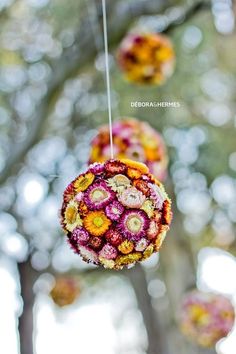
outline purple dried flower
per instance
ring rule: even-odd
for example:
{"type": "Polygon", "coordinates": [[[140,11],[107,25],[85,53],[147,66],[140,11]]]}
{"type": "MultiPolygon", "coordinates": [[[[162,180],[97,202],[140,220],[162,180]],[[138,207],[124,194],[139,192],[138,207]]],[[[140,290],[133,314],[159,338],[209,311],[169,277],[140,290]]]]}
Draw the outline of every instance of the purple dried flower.
{"type": "Polygon", "coordinates": [[[121,231],[121,233],[125,235],[129,240],[134,241],[139,241],[143,236],[144,238],[145,234],[150,222],[146,214],[146,213],[141,210],[132,209],[125,211],[125,212],[122,216],[118,226],[121,231]]]}
{"type": "Polygon", "coordinates": [[[112,219],[111,220],[117,221],[121,218],[120,217],[124,211],[124,208],[122,204],[117,201],[113,201],[112,203],[107,206],[106,207],[105,211],[108,218],[112,219]]]}
{"type": "Polygon", "coordinates": [[[89,239],[89,233],[82,227],[78,227],[74,229],[72,233],[71,239],[75,242],[80,245],[86,245],[88,243],[89,239]]]}
{"type": "Polygon", "coordinates": [[[115,193],[107,186],[106,182],[101,180],[95,183],[89,187],[84,196],[84,200],[90,210],[97,210],[102,209],[114,200],[115,196],[115,193]]]}
{"type": "Polygon", "coordinates": [[[95,162],[96,163],[91,164],[89,167],[89,171],[93,173],[94,175],[98,175],[103,173],[104,171],[104,164],[95,162]]]}

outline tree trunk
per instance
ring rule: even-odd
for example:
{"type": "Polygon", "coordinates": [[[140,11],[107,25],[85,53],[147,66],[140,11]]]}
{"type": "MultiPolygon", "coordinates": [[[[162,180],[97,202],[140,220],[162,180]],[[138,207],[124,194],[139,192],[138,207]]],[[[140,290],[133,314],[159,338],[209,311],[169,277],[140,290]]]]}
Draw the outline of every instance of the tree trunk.
{"type": "Polygon", "coordinates": [[[151,299],[148,293],[145,272],[141,266],[138,264],[132,269],[128,270],[127,275],[132,285],[135,292],[139,308],[142,314],[144,322],[147,332],[148,341],[148,345],[147,354],[167,354],[164,341],[163,340],[164,336],[161,334],[162,330],[157,318],[156,313],[151,304],[151,299]]]}
{"type": "Polygon", "coordinates": [[[20,354],[33,354],[33,312],[34,298],[33,285],[36,279],[36,273],[31,266],[30,261],[28,260],[19,264],[18,267],[20,279],[21,289],[21,294],[23,302],[23,310],[22,314],[19,319],[19,325],[20,349],[20,354]]]}

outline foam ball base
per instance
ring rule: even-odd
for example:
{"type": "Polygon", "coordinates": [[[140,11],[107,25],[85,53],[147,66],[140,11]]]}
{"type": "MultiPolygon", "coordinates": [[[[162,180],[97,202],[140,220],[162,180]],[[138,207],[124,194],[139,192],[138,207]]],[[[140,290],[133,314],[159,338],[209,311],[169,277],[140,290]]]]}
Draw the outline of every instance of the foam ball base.
{"type": "Polygon", "coordinates": [[[233,327],[235,319],[235,310],[230,300],[224,296],[215,294],[205,293],[195,290],[185,295],[182,305],[180,320],[180,326],[183,333],[185,335],[200,346],[207,348],[214,347],[217,342],[229,334],[233,327]]]}
{"type": "MultiPolygon", "coordinates": [[[[166,147],[164,141],[159,133],[155,130],[146,122],[138,120],[134,118],[121,118],[120,120],[116,121],[112,124],[113,146],[115,158],[121,159],[125,158],[141,162],[147,165],[150,171],[155,177],[161,181],[165,180],[167,173],[168,157],[166,147]]],[[[100,162],[106,161],[110,156],[110,147],[109,126],[105,125],[99,129],[98,133],[91,142],[91,147],[89,163],[100,162]]]]}
{"type": "Polygon", "coordinates": [[[138,84],[149,85],[161,85],[171,76],[174,70],[175,58],[174,50],[170,41],[166,36],[160,34],[150,33],[143,34],[128,34],[124,39],[121,44],[117,55],[118,63],[124,73],[126,79],[131,82],[138,84]]]}
{"type": "Polygon", "coordinates": [[[118,160],[114,159],[101,163],[97,163],[90,165],[86,173],[80,175],[68,185],[64,193],[61,214],[61,224],[67,235],[68,241],[74,252],[80,255],[84,261],[103,266],[110,269],[121,269],[125,266],[130,266],[148,258],[155,252],[159,251],[170,225],[172,215],[171,204],[162,184],[151,175],[146,165],[130,160],[118,160]]]}

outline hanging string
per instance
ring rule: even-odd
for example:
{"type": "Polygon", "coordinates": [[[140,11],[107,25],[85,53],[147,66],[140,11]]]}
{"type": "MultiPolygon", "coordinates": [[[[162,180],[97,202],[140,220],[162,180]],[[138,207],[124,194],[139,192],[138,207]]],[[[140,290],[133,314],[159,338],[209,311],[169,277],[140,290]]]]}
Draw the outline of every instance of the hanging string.
{"type": "Polygon", "coordinates": [[[107,96],[108,111],[109,123],[110,143],[110,154],[112,159],[114,158],[113,145],[112,123],[111,104],[111,96],[110,81],[109,62],[108,52],[107,25],[106,5],[106,0],[102,0],[102,4],[103,22],[103,30],[104,38],[105,58],[105,62],[106,76],[107,96]]]}

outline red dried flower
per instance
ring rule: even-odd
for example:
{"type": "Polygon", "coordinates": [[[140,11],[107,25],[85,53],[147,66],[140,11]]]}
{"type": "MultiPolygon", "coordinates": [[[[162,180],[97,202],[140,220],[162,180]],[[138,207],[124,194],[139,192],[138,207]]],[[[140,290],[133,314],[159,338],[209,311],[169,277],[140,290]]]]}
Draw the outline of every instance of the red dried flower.
{"type": "Polygon", "coordinates": [[[134,186],[139,190],[146,196],[150,196],[151,192],[150,194],[150,189],[147,182],[141,179],[140,179],[133,181],[134,186]]]}
{"type": "Polygon", "coordinates": [[[108,175],[122,174],[126,172],[127,168],[127,166],[125,164],[118,160],[110,160],[105,163],[105,171],[106,171],[108,175]]]}
{"type": "Polygon", "coordinates": [[[117,246],[122,243],[123,238],[122,237],[121,233],[116,230],[111,229],[109,230],[108,230],[105,236],[108,242],[110,242],[113,246],[117,246]]]}
{"type": "Polygon", "coordinates": [[[101,237],[91,237],[89,241],[89,245],[94,249],[96,250],[100,250],[102,247],[104,243],[101,237]]]}
{"type": "Polygon", "coordinates": [[[66,203],[68,203],[74,196],[74,192],[75,194],[73,183],[70,183],[65,190],[63,194],[63,198],[66,203]]]}

